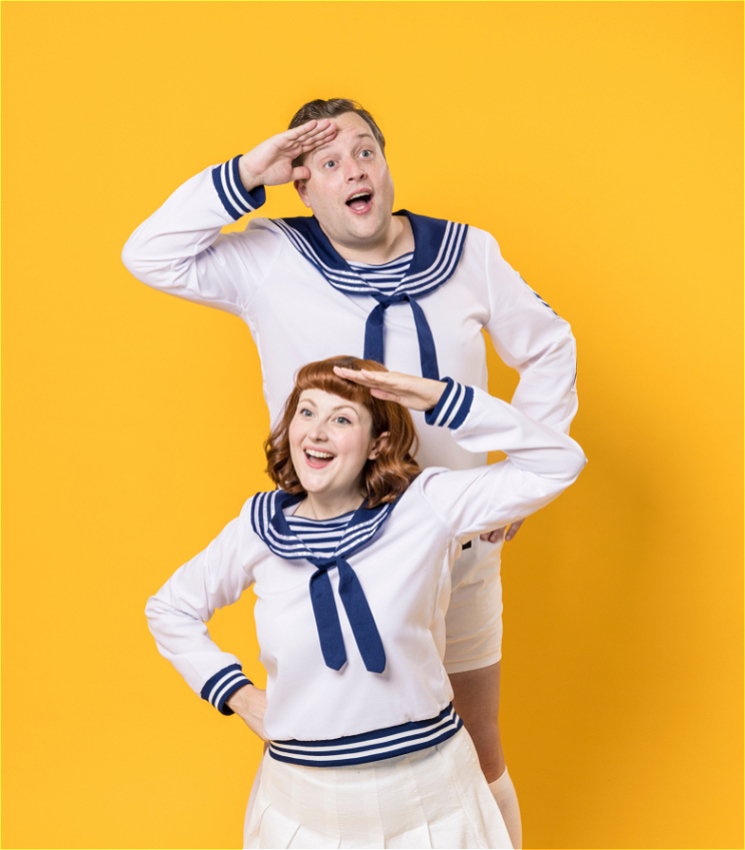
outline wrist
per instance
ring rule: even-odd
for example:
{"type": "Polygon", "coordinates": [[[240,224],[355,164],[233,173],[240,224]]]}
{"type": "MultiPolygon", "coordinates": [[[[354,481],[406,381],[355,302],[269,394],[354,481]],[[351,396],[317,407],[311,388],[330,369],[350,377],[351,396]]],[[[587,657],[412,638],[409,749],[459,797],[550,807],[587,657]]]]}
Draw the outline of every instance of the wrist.
{"type": "Polygon", "coordinates": [[[224,703],[234,712],[239,714],[249,708],[252,702],[253,692],[258,691],[253,684],[247,684],[234,692],[224,703]]]}
{"type": "Polygon", "coordinates": [[[244,153],[239,160],[239,175],[243,186],[247,192],[251,192],[255,189],[262,185],[262,181],[255,176],[250,170],[246,162],[246,156],[244,153]]]}
{"type": "Polygon", "coordinates": [[[431,379],[427,379],[428,383],[427,390],[427,399],[428,405],[426,410],[433,410],[439,403],[448,386],[445,382],[437,381],[431,379]]]}
{"type": "Polygon", "coordinates": [[[425,412],[425,420],[429,425],[442,426],[457,429],[464,422],[468,415],[473,401],[474,391],[472,387],[462,385],[448,377],[441,380],[443,388],[439,399],[434,407],[425,412]]]}

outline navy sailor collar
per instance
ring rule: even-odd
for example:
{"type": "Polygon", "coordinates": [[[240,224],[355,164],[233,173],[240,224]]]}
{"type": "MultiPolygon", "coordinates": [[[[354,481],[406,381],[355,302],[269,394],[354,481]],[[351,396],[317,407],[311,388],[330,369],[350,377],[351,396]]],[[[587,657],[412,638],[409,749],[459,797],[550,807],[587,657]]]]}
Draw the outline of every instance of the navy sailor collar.
{"type": "Polygon", "coordinates": [[[360,272],[352,268],[333,246],[314,216],[277,219],[273,220],[300,254],[317,269],[332,287],[348,295],[371,295],[378,303],[368,317],[365,332],[364,357],[384,363],[383,340],[384,311],[392,304],[406,301],[410,303],[416,325],[423,376],[439,380],[435,346],[430,328],[422,308],[415,302],[448,281],[454,273],[462,254],[468,225],[417,215],[401,209],[393,215],[406,215],[411,225],[415,243],[415,248],[411,264],[394,292],[385,294],[366,282],[360,272]]]}
{"type": "Polygon", "coordinates": [[[317,568],[309,580],[310,597],[323,657],[326,665],[338,671],[348,661],[334,595],[328,573],[329,569],[338,569],[339,577],[338,594],[343,604],[356,642],[366,668],[369,672],[382,673],[386,665],[385,651],[372,613],[357,575],[346,559],[371,542],[388,518],[396,502],[381,505],[375,508],[368,508],[365,503],[353,514],[335,551],[331,556],[316,552],[289,527],[283,510],[302,500],[305,494],[292,495],[283,490],[256,494],[253,498],[251,508],[251,523],[254,531],[274,554],[288,560],[305,559],[317,568]]]}

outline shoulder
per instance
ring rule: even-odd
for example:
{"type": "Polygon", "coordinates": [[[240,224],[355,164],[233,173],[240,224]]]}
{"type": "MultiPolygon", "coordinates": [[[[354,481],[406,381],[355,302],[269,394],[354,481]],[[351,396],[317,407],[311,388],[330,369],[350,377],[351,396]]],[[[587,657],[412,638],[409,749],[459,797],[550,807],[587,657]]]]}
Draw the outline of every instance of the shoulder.
{"type": "Polygon", "coordinates": [[[496,239],[490,232],[474,226],[470,225],[468,231],[466,242],[466,249],[476,252],[494,252],[498,255],[501,255],[500,247],[496,239]]]}

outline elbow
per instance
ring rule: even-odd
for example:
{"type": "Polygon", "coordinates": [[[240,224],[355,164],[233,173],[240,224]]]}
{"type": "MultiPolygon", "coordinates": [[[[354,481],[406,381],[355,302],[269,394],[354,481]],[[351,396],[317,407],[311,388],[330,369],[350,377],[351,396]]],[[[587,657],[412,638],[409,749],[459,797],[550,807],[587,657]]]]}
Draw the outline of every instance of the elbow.
{"type": "Polygon", "coordinates": [[[162,610],[161,604],[156,596],[151,596],[147,601],[144,612],[147,620],[149,630],[153,635],[155,632],[157,623],[162,610]]]}
{"type": "Polygon", "coordinates": [[[567,472],[568,484],[571,484],[575,482],[581,473],[587,463],[587,459],[584,453],[577,445],[576,449],[572,452],[570,461],[567,466],[567,472]]]}
{"type": "Polygon", "coordinates": [[[134,233],[126,242],[122,250],[121,256],[122,262],[126,269],[135,277],[139,279],[141,274],[138,272],[139,258],[136,242],[134,233]]]}
{"type": "Polygon", "coordinates": [[[144,283],[150,285],[149,277],[152,273],[153,263],[152,258],[147,257],[146,242],[139,235],[139,227],[129,238],[124,245],[121,254],[121,259],[124,266],[135,278],[144,283]]]}

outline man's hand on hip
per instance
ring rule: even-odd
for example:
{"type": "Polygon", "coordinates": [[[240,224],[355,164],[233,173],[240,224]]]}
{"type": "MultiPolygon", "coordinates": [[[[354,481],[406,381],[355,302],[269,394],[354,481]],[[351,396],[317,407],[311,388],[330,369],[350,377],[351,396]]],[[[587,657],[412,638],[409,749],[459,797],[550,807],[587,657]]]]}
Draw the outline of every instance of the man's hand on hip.
{"type": "Polygon", "coordinates": [[[242,156],[239,162],[239,171],[244,188],[249,192],[261,185],[268,186],[285,184],[297,180],[304,180],[310,178],[310,170],[303,166],[293,168],[292,162],[295,158],[316,148],[332,140],[336,134],[336,123],[328,119],[312,120],[300,126],[283,132],[269,138],[242,156]]]}
{"type": "Polygon", "coordinates": [[[519,520],[506,527],[501,528],[494,531],[485,533],[480,535],[480,539],[483,541],[493,543],[498,543],[504,535],[505,542],[508,542],[514,538],[525,520],[519,520]]]}

